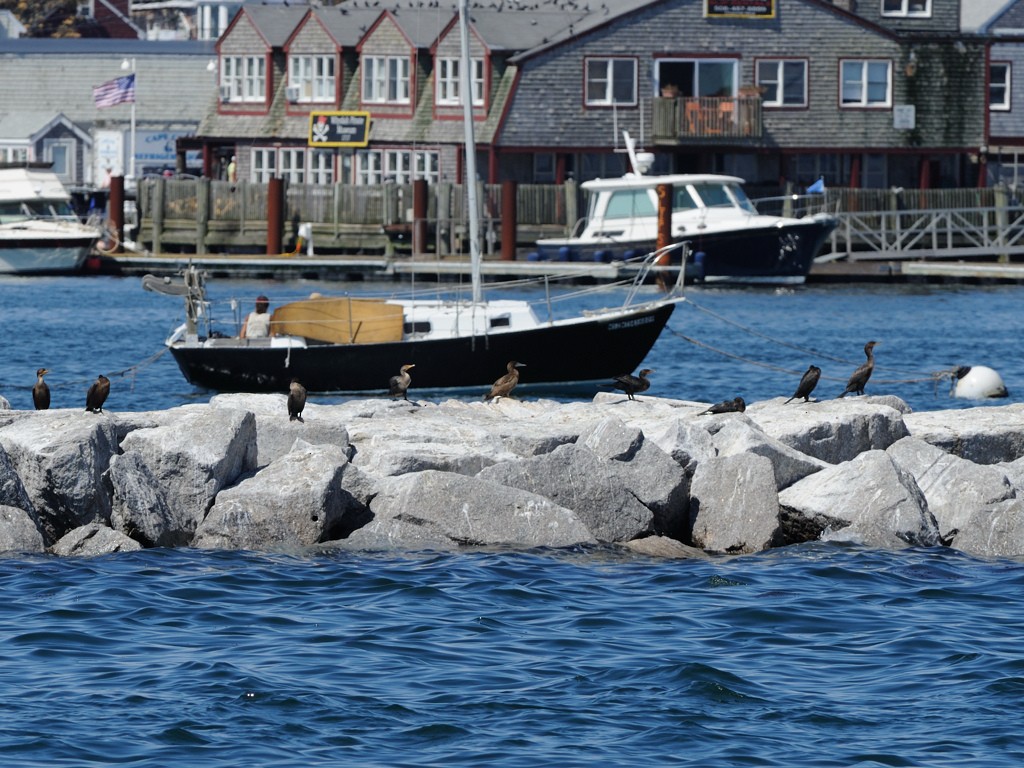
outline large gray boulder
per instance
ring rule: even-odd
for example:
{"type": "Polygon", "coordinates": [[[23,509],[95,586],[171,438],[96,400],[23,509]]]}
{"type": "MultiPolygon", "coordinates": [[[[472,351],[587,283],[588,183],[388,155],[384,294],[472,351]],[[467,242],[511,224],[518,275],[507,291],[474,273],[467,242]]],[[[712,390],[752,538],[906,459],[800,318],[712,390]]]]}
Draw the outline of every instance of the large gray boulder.
{"type": "Polygon", "coordinates": [[[951,546],[978,557],[1009,557],[1018,558],[1024,556],[1024,499],[1016,498],[1006,500],[972,512],[967,522],[953,539],[951,546]]]}
{"type": "Polygon", "coordinates": [[[311,445],[292,451],[237,485],[220,491],[209,513],[196,531],[192,546],[208,549],[289,550],[308,547],[329,538],[347,513],[363,515],[367,507],[343,488],[343,477],[346,471],[359,472],[349,464],[345,449],[334,445],[311,445]]]}
{"type": "Polygon", "coordinates": [[[1024,457],[1024,402],[1005,406],[922,412],[910,414],[905,419],[910,434],[949,453],[979,464],[993,464],[999,462],[1011,462],[1024,457]]]}
{"type": "Polygon", "coordinates": [[[784,539],[787,544],[819,538],[825,540],[850,542],[883,549],[897,549],[909,546],[933,546],[940,543],[938,525],[912,475],[897,465],[885,451],[868,451],[852,460],[811,475],[778,494],[785,520],[784,539]]]}
{"type": "Polygon", "coordinates": [[[771,462],[778,490],[788,487],[799,480],[828,466],[826,462],[808,456],[769,436],[750,420],[733,419],[727,420],[722,419],[718,430],[712,436],[712,442],[719,456],[729,456],[749,453],[765,457],[771,462]]]}
{"type": "Polygon", "coordinates": [[[563,445],[548,455],[498,464],[483,470],[477,475],[481,479],[535,494],[574,512],[598,541],[609,542],[627,541],[650,531],[654,513],[636,498],[621,481],[621,476],[611,461],[602,459],[591,451],[576,445],[563,445]]]}
{"type": "Polygon", "coordinates": [[[871,450],[883,450],[908,434],[903,412],[885,401],[877,402],[877,398],[858,397],[817,402],[784,404],[782,399],[755,404],[748,408],[745,414],[767,434],[803,454],[831,464],[838,464],[871,450]]]}
{"type": "Polygon", "coordinates": [[[923,494],[945,540],[952,533],[965,527],[974,511],[1014,496],[1014,490],[1001,467],[980,465],[947,453],[917,438],[907,437],[890,446],[887,451],[897,465],[910,473],[923,494]]]}
{"type": "Polygon", "coordinates": [[[771,461],[765,457],[752,454],[738,454],[733,456],[715,457],[702,462],[697,467],[690,487],[690,536],[694,546],[715,552],[746,553],[758,552],[773,546],[778,538],[780,525],[778,496],[771,461]]]}
{"type": "Polygon", "coordinates": [[[713,556],[701,549],[687,545],[673,538],[662,536],[651,536],[626,542],[621,546],[638,555],[669,559],[709,559],[713,556]]]}
{"type": "Polygon", "coordinates": [[[53,543],[67,532],[89,522],[109,522],[111,502],[101,479],[117,449],[117,416],[68,410],[34,412],[0,429],[0,444],[6,452],[31,502],[31,506],[38,518],[46,543],[53,543]]]}
{"type": "Polygon", "coordinates": [[[97,523],[91,523],[75,529],[66,534],[49,549],[51,553],[60,556],[76,556],[87,557],[103,555],[119,552],[139,551],[142,547],[139,543],[119,532],[115,531],[108,527],[97,523]]]}
{"type": "Polygon", "coordinates": [[[250,412],[236,410],[204,408],[200,410],[184,409],[178,418],[165,426],[135,430],[122,441],[123,456],[111,464],[108,477],[117,514],[117,528],[135,537],[139,531],[148,544],[176,545],[188,543],[221,489],[234,484],[241,475],[253,471],[255,463],[255,419],[250,412]]]}
{"type": "Polygon", "coordinates": [[[409,537],[411,544],[441,536],[452,543],[463,545],[500,545],[516,547],[563,547],[596,541],[585,524],[571,511],[541,496],[481,479],[432,470],[390,478],[381,484],[381,491],[370,503],[373,520],[357,532],[380,541],[402,542],[402,529],[411,526],[428,530],[426,534],[409,537]]]}
{"type": "Polygon", "coordinates": [[[290,420],[287,408],[287,394],[252,394],[228,393],[215,395],[210,401],[210,405],[215,408],[250,412],[254,415],[256,434],[255,466],[261,468],[290,452],[298,439],[311,444],[326,444],[339,446],[349,455],[349,438],[343,414],[335,412],[332,408],[307,402],[303,415],[304,421],[290,420]]]}
{"type": "Polygon", "coordinates": [[[0,503],[0,552],[14,552],[37,553],[45,551],[45,542],[36,522],[30,514],[21,508],[0,503]]]}

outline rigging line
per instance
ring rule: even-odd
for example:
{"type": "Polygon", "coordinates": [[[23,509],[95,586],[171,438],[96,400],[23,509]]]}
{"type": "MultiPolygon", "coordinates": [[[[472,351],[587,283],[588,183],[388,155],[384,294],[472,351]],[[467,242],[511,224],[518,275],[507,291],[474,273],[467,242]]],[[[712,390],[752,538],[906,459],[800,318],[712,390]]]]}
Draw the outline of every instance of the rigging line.
{"type": "MultiPolygon", "coordinates": [[[[126,368],[104,374],[109,378],[124,377],[129,375],[134,377],[137,371],[153,363],[170,350],[167,346],[160,350],[142,361],[126,368]]],[[[67,381],[55,382],[50,384],[51,389],[65,389],[93,383],[96,378],[83,378],[67,381]]]]}
{"type": "MultiPolygon", "coordinates": [[[[756,366],[796,376],[802,376],[804,372],[786,368],[769,363],[755,360],[722,350],[676,331],[670,327],[666,326],[670,333],[694,345],[708,350],[725,357],[756,366]]],[[[956,374],[954,369],[935,372],[925,377],[904,379],[871,379],[875,384],[895,384],[906,383],[935,382],[956,374]]],[[[841,383],[846,381],[846,377],[839,377],[822,374],[820,378],[841,383]]]]}
{"type": "MultiPolygon", "coordinates": [[[[793,344],[770,336],[712,311],[695,303],[691,298],[686,303],[716,319],[733,326],[745,332],[772,342],[781,346],[824,359],[840,363],[856,366],[863,362],[836,357],[811,348],[793,344]]],[[[889,370],[899,373],[906,373],[912,375],[925,375],[919,371],[906,371],[889,366],[875,365],[878,370],[889,370]]]]}

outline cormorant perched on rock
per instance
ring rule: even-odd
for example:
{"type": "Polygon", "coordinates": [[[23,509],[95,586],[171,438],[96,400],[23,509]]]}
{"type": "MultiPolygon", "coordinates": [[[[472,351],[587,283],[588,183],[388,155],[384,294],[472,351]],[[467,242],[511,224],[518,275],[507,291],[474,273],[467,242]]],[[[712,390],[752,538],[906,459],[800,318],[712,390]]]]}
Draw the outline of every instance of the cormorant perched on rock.
{"type": "Polygon", "coordinates": [[[90,387],[87,393],[86,404],[86,411],[97,413],[101,413],[103,405],[108,396],[110,388],[110,382],[108,378],[101,374],[90,387]]]}
{"type": "Polygon", "coordinates": [[[638,375],[625,374],[615,377],[612,386],[623,391],[627,394],[629,400],[635,400],[634,395],[645,391],[649,388],[650,384],[647,375],[654,372],[654,369],[648,369],[646,368],[639,371],[638,375]]]}
{"type": "Polygon", "coordinates": [[[307,396],[307,391],[297,378],[293,378],[290,383],[287,404],[290,420],[297,420],[300,422],[304,422],[302,415],[306,402],[307,396]]]}
{"type": "Polygon", "coordinates": [[[792,397],[784,403],[787,404],[794,399],[802,397],[808,402],[811,394],[819,382],[821,370],[818,366],[811,365],[803,375],[795,392],[792,397]]]}
{"type": "Polygon", "coordinates": [[[490,400],[496,397],[508,396],[517,385],[519,381],[519,373],[517,369],[521,367],[525,367],[525,364],[512,360],[507,365],[507,373],[498,379],[493,385],[489,393],[485,396],[484,400],[490,400]]]}
{"type": "Polygon", "coordinates": [[[742,397],[738,396],[732,400],[727,400],[714,405],[698,415],[713,414],[717,414],[733,412],[744,412],[746,405],[742,397]]]}
{"type": "Polygon", "coordinates": [[[32,395],[34,406],[36,410],[45,410],[49,408],[51,399],[49,387],[44,380],[44,376],[50,371],[44,367],[37,370],[37,380],[32,390],[32,395]]]}
{"type": "Polygon", "coordinates": [[[845,389],[839,396],[841,398],[847,394],[852,392],[858,395],[863,395],[865,386],[872,374],[874,366],[873,348],[880,342],[870,341],[864,346],[864,351],[867,358],[866,362],[856,369],[849,379],[845,389]]]}
{"type": "Polygon", "coordinates": [[[389,381],[389,394],[392,396],[401,396],[403,399],[408,400],[407,391],[411,383],[411,377],[408,370],[416,366],[414,363],[401,366],[399,374],[391,377],[389,381]]]}

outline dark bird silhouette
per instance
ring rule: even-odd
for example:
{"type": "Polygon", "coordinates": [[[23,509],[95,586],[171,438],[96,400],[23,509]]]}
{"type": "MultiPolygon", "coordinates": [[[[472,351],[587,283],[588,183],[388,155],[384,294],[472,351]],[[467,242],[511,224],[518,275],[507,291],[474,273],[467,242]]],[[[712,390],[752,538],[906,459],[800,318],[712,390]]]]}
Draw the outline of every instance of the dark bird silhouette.
{"type": "Polygon", "coordinates": [[[732,400],[723,401],[710,407],[699,415],[712,414],[717,414],[733,412],[744,412],[746,405],[742,397],[738,396],[732,400]]]}
{"type": "Polygon", "coordinates": [[[97,378],[95,382],[89,387],[86,399],[86,411],[97,413],[101,413],[103,405],[108,397],[110,389],[110,382],[108,378],[101,374],[97,378]]]}
{"type": "Polygon", "coordinates": [[[525,367],[525,364],[512,360],[507,365],[507,373],[494,382],[489,393],[485,396],[484,400],[490,400],[496,397],[508,396],[519,383],[519,373],[518,368],[525,367]]]}
{"type": "Polygon", "coordinates": [[[307,391],[297,378],[293,378],[290,383],[287,404],[290,421],[296,420],[300,422],[304,422],[302,415],[306,402],[307,396],[307,391]]]}
{"type": "Polygon", "coordinates": [[[655,369],[648,369],[646,368],[639,371],[637,376],[626,374],[615,377],[612,387],[623,390],[627,395],[629,400],[635,400],[634,395],[646,391],[650,386],[650,382],[647,377],[649,373],[653,373],[655,369]]]}
{"type": "Polygon", "coordinates": [[[845,389],[839,396],[841,398],[847,394],[852,392],[858,395],[863,395],[865,386],[872,374],[874,366],[874,361],[873,348],[880,342],[870,341],[864,346],[864,351],[867,358],[866,362],[856,369],[849,379],[845,389]]]}
{"type": "Polygon", "coordinates": [[[794,394],[784,403],[787,404],[794,399],[802,397],[808,403],[811,394],[819,382],[821,370],[818,366],[811,365],[803,375],[794,394]]]}
{"type": "Polygon", "coordinates": [[[411,383],[411,376],[408,372],[410,368],[416,367],[414,363],[401,366],[399,374],[391,377],[389,381],[389,394],[392,396],[401,396],[403,399],[408,400],[407,391],[411,383]]]}
{"type": "Polygon", "coordinates": [[[49,369],[44,368],[37,369],[37,380],[32,389],[32,395],[34,406],[36,410],[45,410],[49,408],[51,399],[49,387],[44,380],[44,376],[49,373],[49,369]]]}

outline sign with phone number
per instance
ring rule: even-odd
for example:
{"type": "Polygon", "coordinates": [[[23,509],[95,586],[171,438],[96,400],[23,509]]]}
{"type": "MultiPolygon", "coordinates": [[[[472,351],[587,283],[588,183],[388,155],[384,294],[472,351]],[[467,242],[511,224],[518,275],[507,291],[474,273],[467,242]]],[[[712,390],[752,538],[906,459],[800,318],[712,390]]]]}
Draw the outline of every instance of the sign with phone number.
{"type": "Polygon", "coordinates": [[[705,16],[709,18],[720,17],[775,18],[775,0],[705,0],[705,16]]]}

